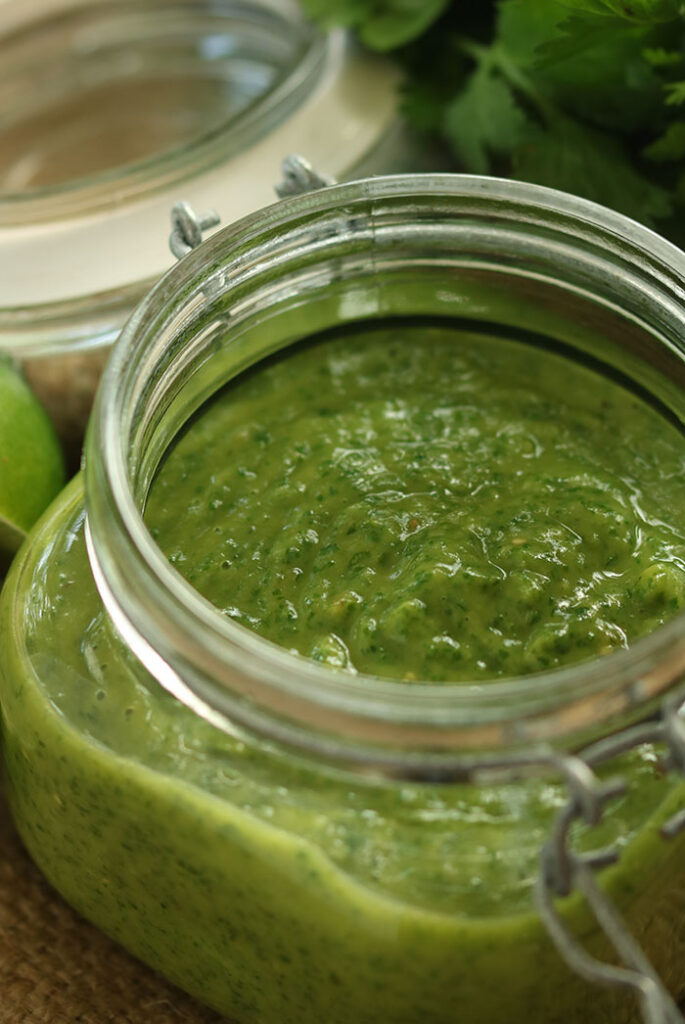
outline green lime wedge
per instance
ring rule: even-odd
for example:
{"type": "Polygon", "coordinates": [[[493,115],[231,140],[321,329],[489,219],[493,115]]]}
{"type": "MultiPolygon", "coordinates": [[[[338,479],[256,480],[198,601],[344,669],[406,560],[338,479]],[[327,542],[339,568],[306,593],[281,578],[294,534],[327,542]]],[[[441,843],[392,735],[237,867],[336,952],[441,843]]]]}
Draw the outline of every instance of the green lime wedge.
{"type": "Polygon", "coordinates": [[[15,551],[28,531],[63,485],[65,475],[62,451],[50,420],[24,380],[8,361],[0,359],[0,552],[6,555],[15,551]]]}

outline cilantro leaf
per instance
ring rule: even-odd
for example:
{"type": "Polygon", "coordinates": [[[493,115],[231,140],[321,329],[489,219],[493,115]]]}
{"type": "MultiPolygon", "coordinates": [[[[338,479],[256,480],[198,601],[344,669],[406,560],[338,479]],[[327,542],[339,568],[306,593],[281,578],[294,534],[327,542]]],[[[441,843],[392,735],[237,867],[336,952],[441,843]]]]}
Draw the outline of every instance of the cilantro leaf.
{"type": "Polygon", "coordinates": [[[393,50],[409,74],[402,91],[402,109],[410,124],[424,133],[441,137],[455,157],[455,168],[480,173],[508,174],[588,197],[652,225],[656,224],[678,241],[685,241],[685,118],[685,0],[302,0],[306,9],[327,23],[338,22],[353,28],[366,44],[378,50],[393,50]]]}
{"type": "Polygon", "coordinates": [[[401,46],[421,35],[435,21],[448,5],[449,0],[301,0],[302,5],[309,16],[330,25],[339,24],[356,30],[363,43],[373,49],[380,51],[388,51],[401,46]]]}
{"type": "Polygon", "coordinates": [[[473,73],[463,90],[445,111],[444,128],[447,137],[455,153],[469,171],[485,174],[492,169],[491,155],[505,155],[510,153],[523,136],[527,125],[527,118],[517,103],[513,91],[505,80],[485,64],[481,64],[473,73]]]}
{"type": "Polygon", "coordinates": [[[560,23],[560,34],[538,47],[534,69],[538,87],[563,108],[583,119],[624,134],[654,128],[654,111],[661,108],[663,96],[663,84],[654,65],[646,59],[645,50],[652,37],[652,26],[630,25],[614,15],[600,17],[577,14],[560,23]]]}
{"type": "Polygon", "coordinates": [[[669,105],[679,105],[685,102],[685,80],[676,82],[668,83],[665,87],[667,93],[665,102],[669,105]]]}
{"type": "Polygon", "coordinates": [[[682,52],[672,50],[668,50],[664,47],[646,47],[643,51],[644,58],[650,65],[656,68],[668,68],[683,62],[684,56],[682,52]]]}
{"type": "Polygon", "coordinates": [[[685,158],[685,121],[676,121],[671,123],[661,136],[643,150],[643,155],[649,159],[658,162],[680,161],[685,158]]]}
{"type": "Polygon", "coordinates": [[[562,36],[563,32],[561,26],[569,13],[558,2],[547,0],[501,0],[498,6],[496,44],[504,49],[512,60],[521,68],[529,69],[537,63],[541,47],[562,36]]]}
{"type": "Polygon", "coordinates": [[[614,14],[629,20],[651,22],[675,19],[682,13],[682,7],[681,0],[561,0],[568,7],[598,15],[614,14]]]}
{"type": "Polygon", "coordinates": [[[395,0],[381,4],[375,16],[364,25],[360,33],[362,41],[371,48],[381,51],[385,51],[404,44],[418,36],[434,22],[446,7],[449,0],[395,0]]]}
{"type": "Polygon", "coordinates": [[[653,115],[663,101],[663,83],[644,57],[645,29],[625,24],[613,16],[586,19],[585,15],[565,19],[561,4],[547,0],[501,0],[496,35],[491,47],[466,46],[477,62],[476,70],[446,109],[443,131],[464,169],[485,173],[501,169],[503,157],[506,169],[516,177],[581,195],[651,224],[672,214],[672,204],[668,192],[638,166],[622,139],[615,134],[616,127],[626,134],[648,126],[651,132],[662,130],[653,115]],[[550,63],[548,54],[559,46],[562,58],[550,63]],[[602,95],[601,111],[595,114],[596,95],[602,95]],[[568,32],[574,45],[564,49],[568,32]],[[603,130],[589,122],[595,119],[603,130]]]}
{"type": "MultiPolygon", "coordinates": [[[[401,110],[411,125],[420,132],[440,136],[443,131],[443,123],[446,109],[458,91],[467,80],[471,70],[471,63],[461,50],[455,39],[451,39],[436,52],[426,53],[424,45],[416,44],[407,59],[409,76],[401,88],[401,110]],[[425,74],[426,60],[431,60],[431,75],[425,74]]],[[[430,32],[426,38],[430,39],[430,32]]]]}
{"type": "Polygon", "coordinates": [[[576,194],[608,206],[645,223],[649,224],[672,213],[672,205],[667,191],[651,182],[632,166],[629,154],[619,142],[596,130],[582,125],[567,118],[562,118],[545,129],[535,128],[524,144],[514,152],[513,174],[523,179],[576,194]]]}

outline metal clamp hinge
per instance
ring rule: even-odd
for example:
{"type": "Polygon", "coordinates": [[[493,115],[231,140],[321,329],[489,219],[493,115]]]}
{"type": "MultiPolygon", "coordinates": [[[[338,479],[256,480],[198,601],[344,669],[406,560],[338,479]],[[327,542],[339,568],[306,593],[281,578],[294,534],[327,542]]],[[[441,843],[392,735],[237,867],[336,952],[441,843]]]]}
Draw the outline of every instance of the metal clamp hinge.
{"type": "Polygon", "coordinates": [[[335,183],[333,178],[318,173],[305,158],[297,154],[290,154],[283,159],[281,169],[284,178],[280,183],[274,186],[276,194],[281,198],[289,196],[303,194],[323,188],[335,183]]]}
{"type": "Polygon", "coordinates": [[[198,216],[187,202],[180,201],[174,204],[171,213],[172,230],[169,239],[169,246],[173,255],[179,260],[186,256],[202,242],[204,231],[216,226],[220,223],[220,218],[216,211],[212,210],[198,216]]]}
{"type": "MultiPolygon", "coordinates": [[[[570,790],[569,800],[557,815],[552,837],[542,851],[540,871],[535,890],[535,902],[542,920],[559,952],[572,969],[589,981],[612,987],[631,990],[639,999],[645,1024],[683,1024],[683,1017],[638,943],[630,933],[618,912],[596,881],[593,871],[617,862],[619,855],[615,849],[602,849],[583,854],[574,853],[570,845],[570,829],[576,820],[593,826],[602,820],[607,802],[626,791],[626,784],[620,777],[602,782],[595,773],[595,767],[643,744],[654,743],[665,745],[667,752],[663,768],[685,774],[685,724],[676,706],[667,706],[659,720],[639,725],[594,744],[575,757],[564,758],[564,770],[570,790]],[[570,932],[554,905],[555,897],[568,895],[574,890],[580,892],[591,910],[600,928],[618,954],[622,967],[592,957],[570,932]]],[[[663,839],[673,838],[685,829],[685,808],[670,818],[660,829],[663,839]]]]}
{"type": "MultiPolygon", "coordinates": [[[[169,246],[173,255],[179,260],[186,256],[203,241],[203,232],[217,226],[221,222],[218,214],[214,209],[198,216],[187,202],[179,201],[172,206],[171,215],[172,230],[169,239],[169,246]]],[[[283,180],[274,186],[276,194],[281,198],[288,196],[303,194],[323,188],[335,183],[333,179],[317,172],[305,158],[297,154],[290,154],[283,159],[281,166],[283,180]]]]}

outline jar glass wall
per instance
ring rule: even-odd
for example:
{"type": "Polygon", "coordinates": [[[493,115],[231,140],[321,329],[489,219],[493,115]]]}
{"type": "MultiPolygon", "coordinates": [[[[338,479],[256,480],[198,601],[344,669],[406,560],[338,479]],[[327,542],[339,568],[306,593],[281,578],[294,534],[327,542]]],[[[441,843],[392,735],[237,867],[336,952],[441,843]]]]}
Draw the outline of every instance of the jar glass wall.
{"type": "MultiPolygon", "coordinates": [[[[682,255],[647,231],[589,204],[530,186],[447,176],[379,179],[341,186],[277,205],[215,236],[162,281],[133,315],[106,371],[89,440],[86,475],[88,527],[81,483],[75,482],[23,550],[3,595],[3,751],[11,805],[25,843],[54,885],[80,910],[148,962],[236,1020],[445,1022],[459,1006],[474,1024],[495,1019],[625,1022],[636,1018],[630,997],[599,994],[563,966],[530,905],[541,846],[567,793],[555,778],[493,779],[480,786],[459,780],[459,768],[478,752],[577,747],[646,714],[681,681],[685,651],[680,618],[623,652],[545,676],[476,686],[416,687],[335,673],[293,657],[221,617],[166,563],[140,517],[158,463],[192,413],[227,380],[267,355],[333,325],[420,314],[494,325],[501,332],[533,331],[632,379],[682,421],[682,255]]],[[[620,767],[632,784],[602,826],[580,834],[580,846],[619,845],[621,860],[601,878],[674,993],[683,991],[682,841],[664,842],[658,828],[684,802],[683,787],[658,769],[653,747],[627,754],[620,767]]],[[[562,907],[566,919],[593,951],[604,951],[588,911],[574,895],[562,907]]]]}

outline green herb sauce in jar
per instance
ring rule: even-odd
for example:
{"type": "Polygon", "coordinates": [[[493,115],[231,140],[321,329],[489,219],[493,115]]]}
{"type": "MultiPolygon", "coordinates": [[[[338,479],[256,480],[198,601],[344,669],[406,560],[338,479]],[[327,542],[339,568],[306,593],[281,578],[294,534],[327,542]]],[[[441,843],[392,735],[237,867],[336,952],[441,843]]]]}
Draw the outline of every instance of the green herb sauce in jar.
{"type": "Polygon", "coordinates": [[[489,336],[421,324],[387,326],[304,346],[239,379],[199,415],[167,459],[153,487],[145,514],[155,537],[177,569],[227,616],[298,653],[352,671],[412,680],[474,680],[531,673],[611,652],[655,628],[685,605],[685,436],[652,407],[615,381],[549,350],[489,336]]]}

